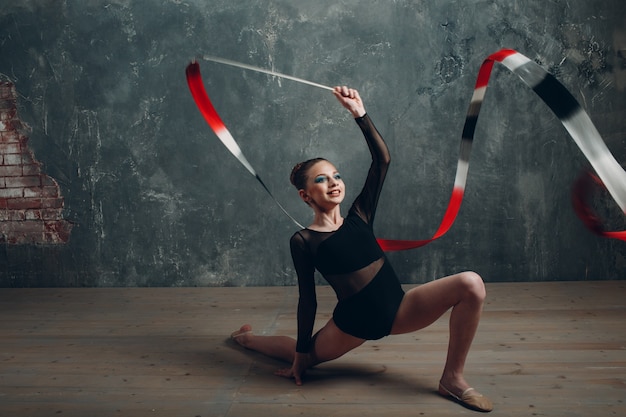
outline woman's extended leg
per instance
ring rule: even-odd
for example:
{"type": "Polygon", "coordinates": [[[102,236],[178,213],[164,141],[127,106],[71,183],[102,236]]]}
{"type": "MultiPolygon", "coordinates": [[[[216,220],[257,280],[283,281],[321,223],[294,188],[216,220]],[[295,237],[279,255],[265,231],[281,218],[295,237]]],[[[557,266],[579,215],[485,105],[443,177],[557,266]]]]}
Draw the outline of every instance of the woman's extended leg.
{"type": "Polygon", "coordinates": [[[470,387],[464,378],[463,373],[466,359],[478,326],[486,293],[483,281],[480,276],[472,272],[465,272],[436,280],[416,287],[407,292],[401,304],[392,328],[392,334],[407,333],[421,329],[433,323],[452,307],[450,319],[450,335],[446,362],[441,379],[441,383],[449,392],[441,394],[453,394],[460,398],[470,387]]]}
{"type": "Polygon", "coordinates": [[[245,348],[256,351],[270,357],[291,363],[294,359],[296,340],[287,336],[271,336],[255,335],[252,331],[252,327],[246,323],[239,330],[232,333],[231,338],[245,348]]]}
{"type": "MultiPolygon", "coordinates": [[[[313,346],[309,355],[309,367],[338,358],[353,349],[363,344],[365,340],[354,337],[345,333],[338,328],[331,318],[328,323],[315,335],[313,346]]],[[[241,345],[247,348],[258,352],[270,357],[292,363],[294,359],[296,346],[296,340],[287,336],[270,336],[256,335],[252,333],[252,329],[250,325],[244,325],[230,336],[241,345]]]]}

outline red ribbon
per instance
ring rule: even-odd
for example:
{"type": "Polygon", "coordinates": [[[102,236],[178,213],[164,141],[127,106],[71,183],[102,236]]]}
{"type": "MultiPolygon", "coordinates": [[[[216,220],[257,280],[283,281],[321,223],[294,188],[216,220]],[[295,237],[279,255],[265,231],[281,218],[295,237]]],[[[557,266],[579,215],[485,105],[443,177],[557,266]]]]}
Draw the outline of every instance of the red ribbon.
{"type": "Polygon", "coordinates": [[[605,231],[602,220],[594,212],[589,202],[594,193],[600,189],[605,189],[604,183],[598,176],[588,171],[584,171],[578,178],[572,187],[571,198],[573,207],[577,215],[589,230],[602,237],[611,238],[626,241],[626,231],[605,231]]]}

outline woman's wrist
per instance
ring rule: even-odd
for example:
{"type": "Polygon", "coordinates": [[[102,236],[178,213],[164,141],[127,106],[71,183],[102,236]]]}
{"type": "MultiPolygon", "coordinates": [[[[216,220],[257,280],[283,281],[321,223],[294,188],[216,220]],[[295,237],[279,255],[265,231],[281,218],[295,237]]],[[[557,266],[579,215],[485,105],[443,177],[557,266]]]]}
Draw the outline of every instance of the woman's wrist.
{"type": "Polygon", "coordinates": [[[351,110],[351,112],[354,118],[362,118],[366,113],[365,109],[359,109],[357,110],[351,110]]]}

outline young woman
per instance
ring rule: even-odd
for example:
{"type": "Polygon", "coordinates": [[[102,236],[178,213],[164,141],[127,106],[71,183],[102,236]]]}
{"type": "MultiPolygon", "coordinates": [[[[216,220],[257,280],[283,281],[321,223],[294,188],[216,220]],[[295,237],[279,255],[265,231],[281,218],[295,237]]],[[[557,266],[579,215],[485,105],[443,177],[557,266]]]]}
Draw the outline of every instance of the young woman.
{"type": "Polygon", "coordinates": [[[291,367],[276,371],[277,375],[294,379],[297,385],[301,385],[305,371],[318,364],[338,358],[368,340],[376,340],[391,334],[401,334],[419,330],[433,323],[451,308],[448,352],[445,366],[439,384],[439,393],[477,411],[491,411],[493,407],[488,399],[469,386],[463,375],[465,362],[478,325],[485,297],[485,287],[480,276],[472,272],[464,272],[414,287],[405,294],[396,275],[377,242],[373,232],[373,224],[378,200],[390,161],[388,148],[367,114],[358,91],[345,87],[335,87],[334,94],[341,104],[350,111],[364,135],[372,156],[372,161],[364,187],[353,203],[346,216],[341,216],[340,205],[344,198],[345,186],[338,171],[329,161],[319,158],[297,164],[292,170],[291,181],[298,191],[300,198],[313,209],[314,219],[310,226],[295,233],[290,240],[291,253],[298,278],[299,291],[297,340],[286,336],[261,336],[253,334],[250,325],[244,325],[231,336],[244,347],[291,363],[291,367]],[[316,268],[337,293],[338,302],[331,319],[316,334],[312,335],[317,307],[314,276],[316,268]]]}

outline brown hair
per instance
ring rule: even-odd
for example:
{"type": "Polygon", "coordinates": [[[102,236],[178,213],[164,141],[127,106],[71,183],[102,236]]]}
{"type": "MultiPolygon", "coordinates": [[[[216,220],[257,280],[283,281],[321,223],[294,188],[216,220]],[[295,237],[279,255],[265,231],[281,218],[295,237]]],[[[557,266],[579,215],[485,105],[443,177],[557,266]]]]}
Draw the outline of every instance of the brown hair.
{"type": "Polygon", "coordinates": [[[290,177],[290,182],[294,185],[297,190],[304,189],[306,186],[306,182],[308,178],[308,170],[314,165],[319,162],[324,161],[328,161],[324,158],[314,158],[299,163],[294,166],[291,172],[290,177]]]}

